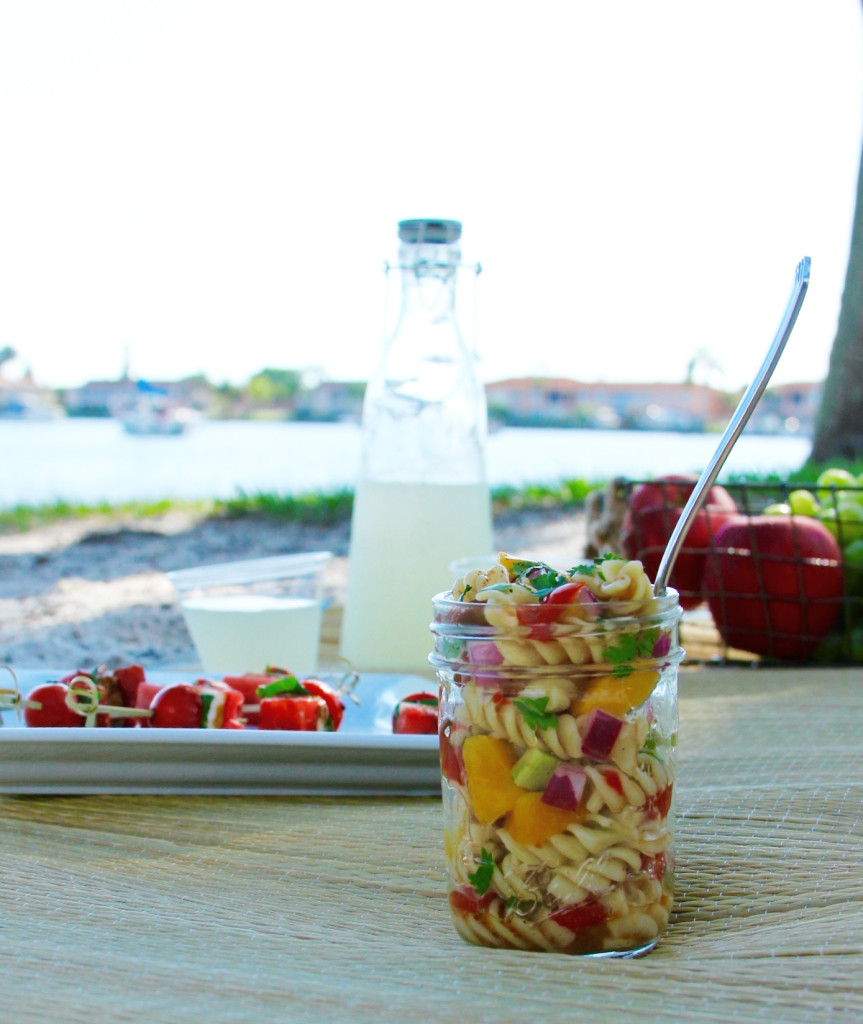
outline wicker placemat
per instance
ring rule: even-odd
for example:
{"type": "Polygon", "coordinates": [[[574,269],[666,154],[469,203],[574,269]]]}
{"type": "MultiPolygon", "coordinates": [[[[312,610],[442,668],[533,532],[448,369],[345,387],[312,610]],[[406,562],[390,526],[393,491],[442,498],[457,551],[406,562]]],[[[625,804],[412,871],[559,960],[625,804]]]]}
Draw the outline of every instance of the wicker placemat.
{"type": "Polygon", "coordinates": [[[639,961],[603,961],[472,948],[455,935],[444,899],[440,809],[438,800],[154,797],[2,798],[3,872],[0,1021],[365,1021],[386,1022],[655,1021],[767,1022],[858,1021],[863,1019],[863,844],[860,821],[863,787],[859,734],[863,708],[863,680],[856,671],[721,670],[686,673],[682,682],[678,816],[678,901],[669,933],[657,949],[639,961]]]}

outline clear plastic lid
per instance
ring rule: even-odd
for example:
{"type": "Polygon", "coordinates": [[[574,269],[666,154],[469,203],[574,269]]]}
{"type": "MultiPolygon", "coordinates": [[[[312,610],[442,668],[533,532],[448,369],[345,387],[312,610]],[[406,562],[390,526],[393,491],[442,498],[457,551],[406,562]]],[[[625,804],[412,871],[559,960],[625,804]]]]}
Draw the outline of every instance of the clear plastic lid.
{"type": "Polygon", "coordinates": [[[216,564],[172,571],[165,573],[176,588],[181,591],[195,587],[214,586],[228,584],[254,583],[312,575],[321,571],[333,555],[327,551],[318,551],[216,564]]]}

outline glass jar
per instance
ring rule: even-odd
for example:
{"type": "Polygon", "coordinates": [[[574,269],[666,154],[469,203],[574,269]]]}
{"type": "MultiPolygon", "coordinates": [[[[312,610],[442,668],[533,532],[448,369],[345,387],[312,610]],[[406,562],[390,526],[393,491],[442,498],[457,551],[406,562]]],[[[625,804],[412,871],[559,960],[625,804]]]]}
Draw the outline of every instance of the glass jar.
{"type": "Polygon", "coordinates": [[[595,603],[585,619],[558,622],[541,603],[505,622],[491,604],[455,600],[451,591],[434,597],[434,651],[430,659],[441,683],[440,732],[445,842],[449,879],[449,902],[456,929],[466,941],[483,946],[603,956],[633,956],[651,949],[665,930],[673,902],[673,793],[677,731],[677,675],[683,652],[678,643],[679,606],[676,592],[638,602],[595,603]]]}
{"type": "Polygon", "coordinates": [[[456,558],[492,550],[491,498],[485,469],[486,413],[485,391],[475,372],[474,361],[457,325],[455,300],[456,282],[461,262],[459,221],[410,220],[399,223],[399,267],[402,285],[401,311],[378,368],[368,383],[363,408],[363,446],[352,519],[348,584],[340,651],[355,667],[363,670],[428,672],[429,596],[445,587],[449,579],[448,565],[456,558]],[[385,631],[375,602],[369,596],[393,565],[398,573],[398,601],[393,603],[396,622],[388,619],[385,631]]]}

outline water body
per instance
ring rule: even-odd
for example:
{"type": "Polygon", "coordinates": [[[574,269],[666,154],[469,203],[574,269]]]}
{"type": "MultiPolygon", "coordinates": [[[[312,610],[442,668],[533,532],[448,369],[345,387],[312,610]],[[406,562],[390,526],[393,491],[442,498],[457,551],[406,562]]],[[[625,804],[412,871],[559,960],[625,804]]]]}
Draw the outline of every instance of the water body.
{"type": "MultiPolygon", "coordinates": [[[[200,422],[181,437],[129,436],[115,420],[68,419],[48,422],[0,421],[0,507],[46,503],[60,499],[76,503],[116,502],[137,500],[229,498],[241,491],[295,494],[354,486],[360,462],[361,434],[357,425],[247,422],[200,422]]],[[[491,434],[488,444],[489,477],[493,486],[556,482],[569,478],[604,479],[618,474],[635,480],[664,473],[700,472],[716,446],[718,435],[622,431],[507,428],[491,434]]],[[[799,467],[810,452],[811,441],[797,437],[749,436],[744,432],[729,460],[725,472],[786,472],[799,467]]]]}

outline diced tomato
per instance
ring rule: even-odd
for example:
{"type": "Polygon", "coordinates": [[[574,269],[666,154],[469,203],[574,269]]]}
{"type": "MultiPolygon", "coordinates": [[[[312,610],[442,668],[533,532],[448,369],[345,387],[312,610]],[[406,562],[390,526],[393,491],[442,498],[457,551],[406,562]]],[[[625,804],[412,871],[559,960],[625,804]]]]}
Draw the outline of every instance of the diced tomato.
{"type": "Polygon", "coordinates": [[[657,880],[661,882],[667,869],[667,859],[666,854],[662,853],[654,857],[650,857],[641,853],[641,867],[642,871],[649,871],[657,880]]]}
{"type": "Polygon", "coordinates": [[[327,706],[332,725],[333,731],[338,730],[344,716],[345,706],[340,696],[335,689],[323,681],[314,679],[302,679],[301,686],[310,693],[323,699],[327,706]]]}
{"type": "Polygon", "coordinates": [[[262,730],[315,731],[324,728],[329,716],[327,704],[320,696],[279,696],[264,698],[260,701],[260,714],[258,727],[262,730]]]}
{"type": "Polygon", "coordinates": [[[440,734],[440,750],[441,768],[443,777],[456,784],[465,785],[466,781],[464,763],[460,748],[455,746],[452,742],[451,737],[452,724],[448,722],[444,726],[440,734]]]}
{"type": "Polygon", "coordinates": [[[489,893],[480,896],[474,889],[466,887],[454,889],[449,893],[449,902],[452,909],[463,914],[476,915],[486,910],[492,902],[493,895],[489,893]]]}
{"type": "Polygon", "coordinates": [[[670,784],[652,796],[648,798],[645,804],[645,813],[647,818],[654,819],[665,818],[668,814],[671,806],[672,798],[673,784],[670,784]]]}
{"type": "Polygon", "coordinates": [[[594,898],[590,897],[583,901],[563,908],[550,915],[550,919],[556,923],[574,932],[583,928],[592,927],[602,924],[607,920],[608,912],[604,905],[594,898]]]}
{"type": "Polygon", "coordinates": [[[613,770],[608,770],[603,773],[603,776],[607,784],[617,793],[622,796],[624,795],[622,783],[619,774],[613,770]]]}

